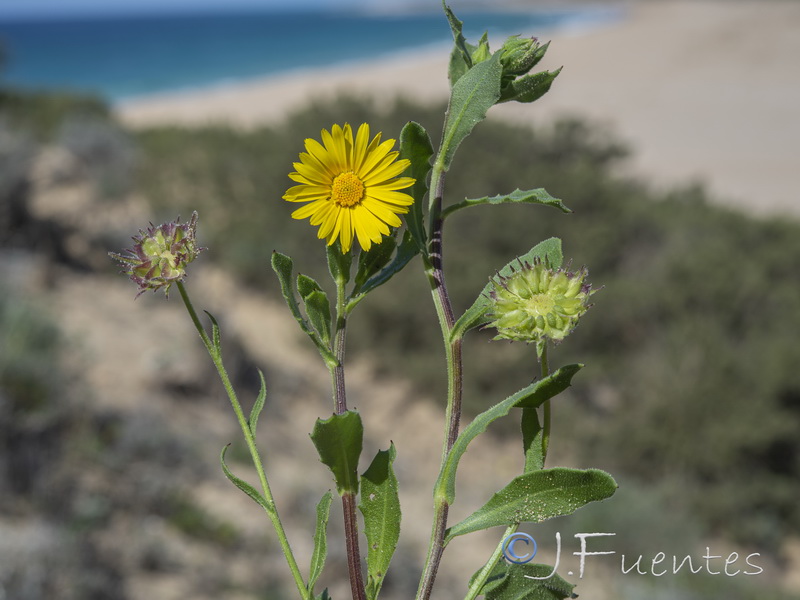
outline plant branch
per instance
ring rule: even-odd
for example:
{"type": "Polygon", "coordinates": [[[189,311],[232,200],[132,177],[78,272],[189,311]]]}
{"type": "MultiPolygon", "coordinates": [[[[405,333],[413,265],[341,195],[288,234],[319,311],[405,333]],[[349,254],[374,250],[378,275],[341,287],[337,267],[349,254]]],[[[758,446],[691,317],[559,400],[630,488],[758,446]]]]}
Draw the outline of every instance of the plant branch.
{"type": "MultiPolygon", "coordinates": [[[[346,281],[342,278],[337,278],[336,327],[333,350],[338,363],[330,369],[332,380],[335,409],[336,414],[342,414],[347,411],[347,407],[344,368],[346,332],[347,320],[345,289],[346,281]]],[[[348,492],[342,495],[342,505],[349,578],[353,600],[366,600],[359,545],[355,494],[348,492]]]]}
{"type": "Polygon", "coordinates": [[[211,341],[201,323],[183,284],[179,280],[177,284],[180,294],[194,325],[198,332],[216,368],[234,411],[247,444],[254,465],[257,471],[265,499],[271,510],[264,510],[271,521],[278,537],[280,545],[301,596],[305,600],[312,600],[295,559],[279,516],[263,465],[255,441],[254,434],[251,430],[229,377],[222,361],[220,349],[211,341]]]}
{"type": "MultiPolygon", "coordinates": [[[[444,277],[442,244],[443,233],[442,203],[444,187],[444,165],[442,161],[443,153],[441,149],[432,170],[431,188],[433,195],[430,206],[430,227],[429,260],[425,261],[426,271],[431,287],[432,295],[442,333],[446,356],[448,379],[448,388],[445,418],[445,433],[441,459],[443,465],[458,436],[460,422],[463,381],[461,343],[460,337],[451,341],[451,333],[455,324],[455,318],[444,277]]],[[[445,499],[436,497],[434,501],[434,517],[430,543],[417,594],[417,600],[429,600],[443,552],[449,505],[445,499]]]]}

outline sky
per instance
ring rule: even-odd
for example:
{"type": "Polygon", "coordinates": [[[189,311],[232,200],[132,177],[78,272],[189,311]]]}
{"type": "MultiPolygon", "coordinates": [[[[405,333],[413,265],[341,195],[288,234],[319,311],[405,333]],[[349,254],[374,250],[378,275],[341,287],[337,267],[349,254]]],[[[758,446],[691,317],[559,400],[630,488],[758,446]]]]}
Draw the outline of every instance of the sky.
{"type": "Polygon", "coordinates": [[[289,9],[337,9],[356,8],[372,10],[394,10],[406,7],[423,6],[429,4],[438,6],[438,0],[0,0],[0,17],[27,16],[50,16],[100,14],[125,14],[147,12],[152,13],[217,10],[229,10],[233,8],[250,8],[284,10],[289,9]]]}

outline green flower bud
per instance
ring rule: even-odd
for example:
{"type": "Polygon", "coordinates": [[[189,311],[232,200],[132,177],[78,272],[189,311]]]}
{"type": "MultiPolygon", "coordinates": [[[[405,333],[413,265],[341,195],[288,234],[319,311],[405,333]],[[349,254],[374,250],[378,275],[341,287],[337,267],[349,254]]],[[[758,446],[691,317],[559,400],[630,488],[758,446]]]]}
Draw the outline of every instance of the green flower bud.
{"type": "Polygon", "coordinates": [[[172,283],[183,280],[186,275],[186,268],[204,248],[198,247],[196,243],[196,226],[198,215],[195,211],[189,222],[181,224],[178,220],[155,227],[151,223],[148,229],[139,231],[139,235],[132,237],[135,243],[133,247],[125,250],[125,254],[108,253],[111,257],[120,262],[124,268],[122,272],[128,275],[139,287],[139,295],[150,289],[154,291],[163,288],[167,296],[172,283]]]}
{"type": "Polygon", "coordinates": [[[494,339],[505,339],[543,344],[547,339],[560,343],[575,327],[579,319],[590,307],[588,300],[595,291],[584,281],[589,272],[584,268],[577,272],[548,268],[538,259],[534,264],[520,263],[520,268],[507,277],[500,276],[492,280],[493,286],[490,296],[493,303],[488,316],[493,321],[486,326],[496,328],[498,333],[494,339]]]}
{"type": "Polygon", "coordinates": [[[503,75],[517,76],[526,74],[539,62],[546,52],[548,44],[540,46],[536,38],[521,38],[518,36],[513,36],[507,39],[501,50],[501,63],[503,67],[503,75]]]}

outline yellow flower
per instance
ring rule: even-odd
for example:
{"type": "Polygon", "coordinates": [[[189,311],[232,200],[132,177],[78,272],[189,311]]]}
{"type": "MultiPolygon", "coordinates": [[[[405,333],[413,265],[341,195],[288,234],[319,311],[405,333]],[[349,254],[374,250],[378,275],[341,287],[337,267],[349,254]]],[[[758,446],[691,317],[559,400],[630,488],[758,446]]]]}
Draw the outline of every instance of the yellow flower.
{"type": "Polygon", "coordinates": [[[399,176],[410,164],[410,160],[396,160],[399,152],[391,150],[395,143],[393,138],[382,142],[380,132],[370,141],[369,125],[363,123],[359,128],[354,141],[351,126],[345,123],[344,127],[335,124],[328,133],[324,128],[321,133],[322,144],[312,139],[305,139],[306,152],[300,153],[300,162],[292,163],[296,171],[289,174],[290,178],[299,184],[290,188],[282,198],[288,201],[309,203],[293,212],[292,217],[296,219],[310,218],[310,225],[319,226],[318,237],[327,239],[328,246],[340,239],[343,253],[349,251],[355,236],[364,251],[390,233],[390,227],[400,227],[401,221],[397,215],[407,213],[414,199],[408,194],[398,191],[409,187],[416,181],[412,178],[399,176]]]}

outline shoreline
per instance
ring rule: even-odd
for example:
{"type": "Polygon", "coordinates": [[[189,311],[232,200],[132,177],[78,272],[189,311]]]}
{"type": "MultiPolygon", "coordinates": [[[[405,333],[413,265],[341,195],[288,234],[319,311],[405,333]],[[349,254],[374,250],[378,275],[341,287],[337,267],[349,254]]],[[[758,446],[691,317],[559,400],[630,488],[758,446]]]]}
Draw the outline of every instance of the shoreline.
{"type": "MultiPolygon", "coordinates": [[[[605,5],[625,8],[625,18],[579,31],[553,29],[539,36],[552,41],[548,54],[537,68],[551,70],[566,65],[550,92],[533,105],[503,105],[493,109],[489,117],[539,125],[560,117],[578,116],[605,126],[634,151],[626,171],[641,175],[660,189],[701,181],[719,202],[758,215],[800,215],[799,179],[795,163],[800,153],[800,75],[792,61],[800,52],[800,4],[773,0],[730,3],[707,0],[664,0],[637,4],[605,5]]],[[[420,48],[335,66],[295,71],[203,90],[189,90],[121,102],[113,105],[123,122],[134,127],[171,124],[225,123],[244,128],[276,122],[299,107],[345,93],[368,96],[379,102],[403,96],[422,103],[443,102],[450,91],[446,77],[447,50],[420,48]]]]}

